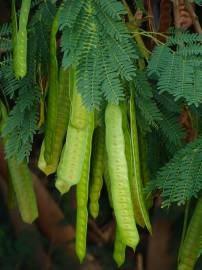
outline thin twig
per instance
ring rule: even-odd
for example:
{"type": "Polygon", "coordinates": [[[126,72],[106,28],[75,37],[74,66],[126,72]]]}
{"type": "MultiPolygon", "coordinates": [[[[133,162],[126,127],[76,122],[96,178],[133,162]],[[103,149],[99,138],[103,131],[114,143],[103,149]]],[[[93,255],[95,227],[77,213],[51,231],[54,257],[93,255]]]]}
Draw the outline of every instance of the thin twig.
{"type": "MultiPolygon", "coordinates": [[[[129,23],[128,26],[131,25],[129,24],[133,25],[133,30],[134,28],[137,32],[139,29],[139,28],[136,21],[130,8],[125,0],[122,0],[122,2],[128,14],[129,23]]],[[[148,61],[149,55],[148,51],[140,34],[137,34],[135,37],[136,42],[145,59],[148,61]]]]}
{"type": "Polygon", "coordinates": [[[175,26],[178,30],[180,27],[180,21],[179,6],[179,0],[173,0],[173,7],[174,21],[175,26]]]}
{"type": "Polygon", "coordinates": [[[197,16],[191,3],[187,0],[185,0],[185,5],[186,9],[188,12],[192,20],[195,30],[197,33],[202,34],[202,29],[198,19],[198,16],[197,16]]]}

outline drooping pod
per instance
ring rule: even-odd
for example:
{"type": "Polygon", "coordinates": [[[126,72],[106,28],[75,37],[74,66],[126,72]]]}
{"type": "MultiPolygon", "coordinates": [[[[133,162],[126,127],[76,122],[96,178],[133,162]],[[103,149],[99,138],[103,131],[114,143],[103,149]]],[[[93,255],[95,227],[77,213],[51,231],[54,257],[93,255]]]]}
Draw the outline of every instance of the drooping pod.
{"type": "Polygon", "coordinates": [[[29,13],[31,4],[31,0],[22,0],[22,3],[20,13],[19,22],[19,26],[18,28],[17,22],[17,18],[15,8],[15,1],[13,0],[12,3],[12,19],[13,49],[13,66],[15,75],[17,79],[21,78],[25,76],[27,72],[27,26],[29,13]]]}
{"type": "Polygon", "coordinates": [[[184,241],[180,250],[180,252],[178,270],[193,270],[195,264],[197,260],[200,255],[202,244],[202,230],[201,232],[202,224],[202,197],[200,197],[197,203],[192,217],[187,230],[184,241]]]}
{"type": "Polygon", "coordinates": [[[123,242],[121,238],[121,237],[118,227],[116,227],[115,235],[114,248],[113,254],[113,258],[115,261],[118,267],[119,267],[124,263],[125,259],[126,246],[123,242]]]}
{"type": "MultiPolygon", "coordinates": [[[[148,166],[148,159],[147,161],[148,155],[148,150],[147,141],[145,136],[146,135],[141,132],[140,132],[138,137],[139,139],[140,158],[141,172],[142,179],[143,185],[143,187],[147,187],[145,186],[149,183],[150,175],[150,174],[148,166]]],[[[150,193],[145,196],[145,203],[147,207],[147,209],[149,209],[151,208],[153,204],[153,201],[152,194],[150,193]]]]}
{"type": "Polygon", "coordinates": [[[27,223],[32,223],[38,216],[38,212],[36,198],[33,188],[33,186],[31,174],[26,163],[24,162],[18,164],[14,157],[8,160],[8,166],[12,184],[13,188],[15,192],[18,205],[21,216],[23,221],[27,223]]]}
{"type": "Polygon", "coordinates": [[[90,192],[89,196],[90,200],[89,205],[90,214],[95,218],[98,216],[99,210],[99,200],[101,191],[103,184],[104,163],[105,142],[105,132],[103,127],[97,127],[94,132],[93,139],[93,148],[91,161],[91,173],[90,192]]]}
{"type": "Polygon", "coordinates": [[[133,160],[132,143],[129,129],[128,124],[127,111],[127,107],[124,103],[122,106],[122,110],[123,124],[122,123],[124,136],[125,144],[125,151],[128,168],[128,173],[130,185],[131,194],[134,210],[134,212],[136,223],[142,227],[146,226],[142,215],[139,208],[137,208],[137,198],[135,190],[136,190],[136,182],[134,179],[134,167],[133,160]]]}
{"type": "Polygon", "coordinates": [[[142,185],[140,166],[139,153],[138,136],[136,120],[136,112],[133,97],[131,94],[129,106],[130,108],[130,118],[131,140],[132,146],[133,168],[133,178],[134,184],[132,188],[134,193],[133,194],[134,198],[133,201],[135,212],[135,217],[136,221],[140,226],[144,227],[145,224],[147,228],[151,233],[151,225],[145,201],[143,190],[143,183],[142,185]]]}
{"type": "Polygon", "coordinates": [[[60,160],[58,167],[57,172],[56,188],[62,193],[67,192],[72,185],[76,185],[80,181],[84,159],[88,136],[88,129],[91,118],[92,112],[89,112],[83,104],[82,102],[81,95],[77,91],[76,86],[75,85],[73,91],[73,96],[71,106],[71,113],[67,132],[65,145],[64,145],[60,160]]]}
{"type": "Polygon", "coordinates": [[[58,20],[59,20],[58,16],[58,12],[53,21],[50,37],[50,65],[49,80],[48,99],[48,103],[46,131],[44,143],[45,144],[44,153],[44,158],[47,164],[51,164],[52,154],[52,147],[54,138],[54,134],[57,121],[57,112],[58,106],[57,108],[58,97],[59,87],[58,72],[57,50],[56,35],[58,30],[59,24],[58,20]]]}
{"type": "MultiPolygon", "coordinates": [[[[27,164],[24,161],[20,163],[17,162],[15,157],[13,157],[8,159],[8,166],[10,179],[9,180],[9,185],[11,185],[16,197],[20,213],[23,221],[27,223],[32,223],[38,216],[38,211],[35,193],[33,188],[32,177],[27,164]]],[[[1,132],[6,122],[7,116],[7,112],[6,108],[2,102],[0,100],[0,130],[1,132]]],[[[6,138],[4,138],[3,142],[5,145],[6,138]]],[[[14,195],[13,193],[12,196],[14,195]]]]}
{"type": "Polygon", "coordinates": [[[108,104],[106,108],[105,114],[106,136],[106,147],[108,159],[109,172],[111,184],[112,200],[116,219],[119,229],[121,237],[124,243],[129,246],[135,249],[139,241],[139,237],[135,222],[132,202],[128,175],[128,171],[127,162],[125,154],[125,144],[123,131],[122,126],[122,114],[121,109],[118,105],[108,104]]]}
{"type": "MultiPolygon", "coordinates": [[[[67,128],[69,119],[70,101],[69,97],[72,90],[72,81],[74,78],[71,70],[64,70],[61,68],[60,70],[58,88],[57,99],[56,96],[49,95],[49,99],[54,99],[53,101],[48,103],[48,105],[53,107],[48,107],[47,122],[51,116],[52,117],[53,112],[55,113],[54,117],[54,121],[51,120],[51,125],[47,124],[45,132],[45,137],[41,147],[40,157],[39,158],[38,167],[47,175],[55,172],[57,168],[60,156],[62,150],[63,142],[67,128]]],[[[49,92],[53,89],[50,87],[49,92]]]]}
{"type": "Polygon", "coordinates": [[[84,160],[82,170],[81,178],[78,184],[77,185],[76,198],[77,196],[77,208],[76,229],[76,253],[80,261],[81,262],[82,262],[85,256],[86,252],[86,240],[87,234],[88,212],[87,208],[88,200],[89,179],[90,167],[91,154],[92,142],[92,138],[94,127],[94,116],[93,111],[90,115],[90,118],[88,128],[88,135],[86,148],[84,154],[84,160]]]}
{"type": "Polygon", "coordinates": [[[104,182],[107,190],[109,203],[111,207],[112,209],[113,207],[112,199],[111,190],[111,183],[109,173],[108,165],[107,156],[106,150],[105,148],[104,161],[104,182]]]}
{"type": "Polygon", "coordinates": [[[70,100],[70,96],[73,88],[74,78],[74,72],[73,68],[66,70],[62,68],[58,69],[56,37],[59,25],[58,20],[60,9],[60,7],[53,21],[51,32],[50,41],[50,63],[49,84],[48,95],[47,118],[47,123],[46,125],[44,141],[42,145],[41,150],[38,166],[44,173],[48,175],[56,171],[59,160],[68,123],[69,119],[70,100]]]}

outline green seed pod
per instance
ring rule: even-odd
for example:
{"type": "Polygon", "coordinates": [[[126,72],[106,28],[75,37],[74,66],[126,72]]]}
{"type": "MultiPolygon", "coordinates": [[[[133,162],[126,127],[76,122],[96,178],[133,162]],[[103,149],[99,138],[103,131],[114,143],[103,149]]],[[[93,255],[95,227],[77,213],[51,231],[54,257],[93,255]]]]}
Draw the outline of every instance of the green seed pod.
{"type": "Polygon", "coordinates": [[[12,21],[13,31],[13,42],[14,40],[13,46],[14,44],[13,53],[13,65],[14,71],[16,78],[21,78],[25,76],[27,72],[27,26],[29,13],[31,4],[31,0],[22,0],[21,10],[20,11],[19,24],[19,28],[17,31],[17,21],[15,9],[15,1],[13,0],[12,5],[12,17],[13,23],[12,21]]]}
{"type": "Polygon", "coordinates": [[[105,142],[105,135],[104,128],[102,127],[97,127],[94,132],[93,139],[93,147],[91,163],[92,163],[91,168],[91,177],[90,196],[89,194],[90,200],[89,207],[91,215],[95,218],[98,216],[99,210],[99,200],[102,187],[103,183],[104,163],[105,142]]]}
{"type": "MultiPolygon", "coordinates": [[[[57,96],[57,98],[49,94],[49,99],[54,99],[54,101],[50,101],[48,104],[47,122],[48,122],[45,132],[45,138],[41,148],[41,151],[38,166],[46,175],[48,175],[55,172],[57,168],[60,156],[62,150],[63,142],[67,128],[69,119],[70,101],[69,97],[71,90],[71,82],[72,78],[70,70],[65,70],[61,69],[59,79],[59,90],[57,96]],[[49,120],[53,115],[54,112],[54,119],[49,120]]],[[[49,92],[53,89],[50,87],[49,92]]]]}
{"type": "Polygon", "coordinates": [[[125,154],[125,145],[124,136],[122,128],[122,113],[120,108],[118,105],[108,104],[105,113],[106,135],[106,147],[108,159],[109,171],[110,178],[111,182],[111,188],[113,205],[116,219],[119,229],[121,237],[124,243],[129,246],[135,249],[139,241],[139,237],[135,222],[132,201],[131,197],[130,186],[128,176],[128,171],[127,162],[125,154]]]}
{"type": "Polygon", "coordinates": [[[78,130],[69,125],[67,135],[66,142],[63,149],[58,167],[57,172],[56,188],[63,194],[63,193],[67,192],[72,185],[76,185],[80,180],[82,172],[83,165],[84,159],[84,155],[87,143],[88,131],[88,127],[84,130],[78,130]]]}
{"type": "Polygon", "coordinates": [[[82,262],[85,256],[86,252],[86,240],[87,232],[88,212],[87,210],[88,198],[89,180],[90,166],[92,138],[94,127],[94,116],[92,112],[91,115],[88,130],[88,136],[86,148],[84,152],[84,156],[85,156],[83,164],[82,173],[81,178],[77,186],[77,210],[76,231],[76,253],[80,261],[81,262],[82,262]]]}
{"type": "Polygon", "coordinates": [[[135,218],[137,223],[142,226],[146,225],[147,229],[151,232],[151,224],[149,219],[149,215],[146,207],[144,195],[143,190],[143,186],[141,178],[140,166],[139,153],[138,136],[136,120],[136,114],[134,102],[132,95],[130,98],[130,120],[131,136],[132,148],[133,164],[133,168],[134,176],[133,174],[134,187],[132,187],[134,193],[133,197],[134,197],[133,201],[135,212],[135,218]]]}
{"type": "Polygon", "coordinates": [[[30,172],[26,163],[24,162],[20,164],[17,164],[16,160],[13,158],[8,160],[8,166],[12,183],[16,196],[17,201],[19,208],[20,213],[23,221],[27,223],[32,223],[38,216],[38,212],[36,199],[35,194],[33,188],[32,178],[30,172]]]}
{"type": "Polygon", "coordinates": [[[60,160],[58,167],[57,172],[56,188],[62,193],[67,192],[72,185],[76,185],[80,181],[84,159],[84,155],[87,143],[89,123],[91,122],[92,112],[87,111],[85,107],[82,102],[80,94],[78,93],[75,85],[74,84],[73,95],[73,100],[71,106],[71,114],[67,132],[65,145],[64,145],[60,160]]]}
{"type": "Polygon", "coordinates": [[[118,229],[118,227],[116,228],[115,237],[114,248],[113,257],[115,261],[116,262],[118,267],[119,267],[123,264],[125,260],[125,256],[126,246],[122,241],[120,233],[118,229]]]}
{"type": "Polygon", "coordinates": [[[202,197],[200,198],[199,198],[195,209],[187,230],[184,241],[182,245],[182,247],[180,251],[179,263],[178,270],[193,270],[196,262],[200,255],[202,244],[202,230],[201,232],[202,224],[202,216],[201,218],[202,210],[202,197]]]}
{"type": "Polygon", "coordinates": [[[113,207],[112,199],[111,190],[111,183],[110,179],[108,166],[107,155],[106,151],[105,150],[104,159],[104,180],[107,190],[108,195],[109,203],[111,207],[112,209],[113,207]]]}

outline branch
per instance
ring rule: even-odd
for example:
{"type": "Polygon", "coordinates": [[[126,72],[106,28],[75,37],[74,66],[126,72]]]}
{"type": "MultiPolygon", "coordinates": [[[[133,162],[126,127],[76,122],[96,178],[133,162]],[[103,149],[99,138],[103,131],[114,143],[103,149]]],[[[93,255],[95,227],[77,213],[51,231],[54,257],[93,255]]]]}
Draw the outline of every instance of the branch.
{"type": "Polygon", "coordinates": [[[186,10],[187,10],[189,14],[192,19],[193,24],[196,32],[200,34],[202,34],[202,29],[198,19],[198,16],[196,14],[192,5],[189,1],[190,0],[185,0],[185,4],[186,10]]]}
{"type": "Polygon", "coordinates": [[[134,17],[132,12],[131,12],[130,8],[125,0],[122,0],[122,2],[128,14],[129,23],[127,23],[128,28],[131,29],[132,27],[132,29],[137,31],[135,36],[134,37],[139,48],[143,55],[147,62],[149,57],[149,52],[146,47],[142,38],[139,32],[139,28],[137,22],[134,17]]]}
{"type": "Polygon", "coordinates": [[[179,6],[179,1],[177,0],[173,0],[173,7],[174,21],[175,26],[178,30],[180,27],[180,21],[179,6]]]}

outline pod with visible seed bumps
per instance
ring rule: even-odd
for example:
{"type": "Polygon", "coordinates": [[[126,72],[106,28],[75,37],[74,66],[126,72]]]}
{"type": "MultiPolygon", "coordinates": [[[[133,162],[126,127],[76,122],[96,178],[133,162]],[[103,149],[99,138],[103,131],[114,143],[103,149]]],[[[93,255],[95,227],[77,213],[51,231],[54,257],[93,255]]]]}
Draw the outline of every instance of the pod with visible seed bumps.
{"type": "Polygon", "coordinates": [[[57,172],[56,188],[62,193],[67,192],[72,185],[76,185],[80,181],[84,159],[84,155],[87,143],[89,122],[91,122],[92,112],[87,111],[87,110],[83,104],[80,94],[77,91],[76,87],[74,85],[73,94],[73,100],[71,106],[71,114],[67,132],[65,145],[64,145],[60,160],[58,167],[57,172]]]}
{"type": "Polygon", "coordinates": [[[15,8],[15,1],[13,0],[12,3],[12,17],[13,23],[12,21],[13,41],[13,47],[14,45],[13,52],[13,64],[14,72],[17,79],[21,78],[25,76],[27,72],[27,26],[29,13],[31,4],[31,0],[22,0],[21,11],[20,9],[19,25],[19,29],[17,29],[17,20],[15,8]]]}
{"type": "Polygon", "coordinates": [[[139,237],[135,222],[132,202],[128,175],[128,171],[127,162],[125,154],[125,144],[123,131],[122,126],[122,113],[120,108],[118,105],[108,104],[105,113],[106,137],[106,147],[108,159],[109,172],[111,183],[111,188],[113,205],[116,219],[119,229],[121,237],[124,243],[129,246],[135,249],[139,241],[139,237]]]}
{"type": "Polygon", "coordinates": [[[136,115],[135,107],[133,97],[132,95],[130,98],[130,119],[131,137],[132,147],[133,167],[134,176],[133,174],[134,188],[133,189],[134,195],[134,199],[133,201],[134,205],[136,222],[140,225],[142,226],[146,225],[147,229],[151,232],[151,224],[149,219],[149,215],[146,207],[145,200],[143,192],[143,187],[141,177],[140,166],[139,155],[138,134],[137,132],[136,115]]]}

